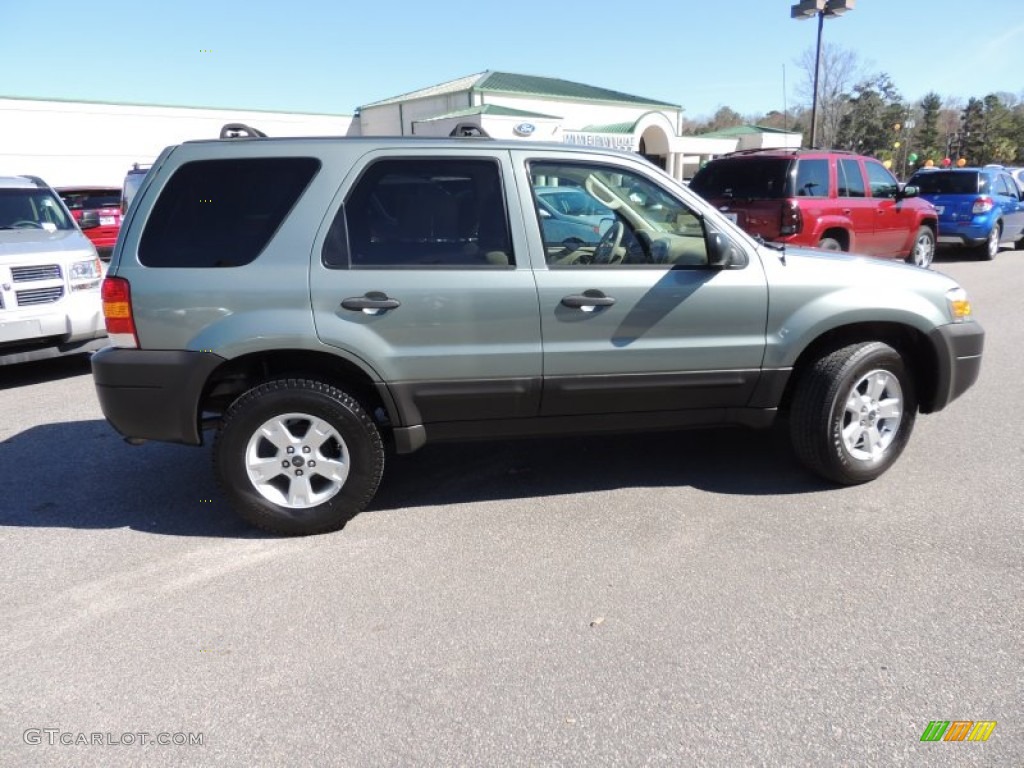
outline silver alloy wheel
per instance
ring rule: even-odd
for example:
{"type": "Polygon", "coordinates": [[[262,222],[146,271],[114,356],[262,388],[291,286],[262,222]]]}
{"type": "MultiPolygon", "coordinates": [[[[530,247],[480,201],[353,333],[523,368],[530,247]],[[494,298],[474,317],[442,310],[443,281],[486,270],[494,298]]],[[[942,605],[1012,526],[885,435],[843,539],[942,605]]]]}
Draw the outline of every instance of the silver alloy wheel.
{"type": "Polygon", "coordinates": [[[862,461],[873,461],[881,458],[898,433],[903,413],[903,392],[897,377],[888,371],[879,369],[865,374],[851,389],[846,399],[841,433],[844,444],[852,458],[862,461]]]}
{"type": "Polygon", "coordinates": [[[999,250],[1000,234],[999,225],[995,225],[989,233],[986,244],[987,255],[989,259],[994,259],[997,255],[999,250]]]}
{"type": "Polygon", "coordinates": [[[291,509],[305,509],[319,505],[333,498],[344,486],[350,470],[349,450],[338,431],[325,420],[304,413],[289,413],[276,416],[262,424],[251,436],[246,447],[245,464],[248,477],[254,488],[269,502],[291,509]]]}
{"type": "Polygon", "coordinates": [[[933,262],[935,246],[932,237],[924,232],[921,232],[916,238],[912,254],[912,260],[914,265],[924,268],[929,267],[933,262]]]}

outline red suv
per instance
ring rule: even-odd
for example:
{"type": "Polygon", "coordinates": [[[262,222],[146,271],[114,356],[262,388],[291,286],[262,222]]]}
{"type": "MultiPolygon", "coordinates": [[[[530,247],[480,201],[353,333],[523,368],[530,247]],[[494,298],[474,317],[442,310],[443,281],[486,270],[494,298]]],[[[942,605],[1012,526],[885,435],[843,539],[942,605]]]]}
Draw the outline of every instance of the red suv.
{"type": "Polygon", "coordinates": [[[735,152],[710,161],[693,178],[689,187],[710,201],[746,231],[770,241],[858,253],[873,256],[904,259],[923,268],[931,265],[934,256],[938,214],[929,202],[917,198],[918,188],[903,185],[875,158],[834,150],[770,149],[735,152]]]}
{"type": "Polygon", "coordinates": [[[121,189],[117,187],[88,186],[90,187],[63,187],[56,190],[64,201],[78,225],[93,243],[101,257],[108,259],[116,242],[121,222],[121,189]]]}

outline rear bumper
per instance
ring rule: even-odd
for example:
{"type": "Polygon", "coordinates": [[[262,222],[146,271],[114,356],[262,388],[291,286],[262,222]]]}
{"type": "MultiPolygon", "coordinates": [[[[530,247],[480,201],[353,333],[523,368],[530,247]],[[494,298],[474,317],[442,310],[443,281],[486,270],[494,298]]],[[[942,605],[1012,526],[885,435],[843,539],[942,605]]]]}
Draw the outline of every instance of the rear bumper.
{"type": "Polygon", "coordinates": [[[200,404],[205,385],[214,369],[224,362],[224,358],[208,352],[142,350],[108,347],[92,357],[92,368],[98,398],[105,417],[118,432],[127,438],[200,445],[202,441],[200,404]]]}
{"type": "Polygon", "coordinates": [[[928,335],[937,356],[936,386],[935,397],[929,408],[922,407],[922,411],[926,413],[940,410],[962,394],[975,383],[979,376],[985,335],[983,328],[976,322],[940,326],[928,335]]]}
{"type": "Polygon", "coordinates": [[[937,237],[937,244],[944,245],[977,246],[985,243],[994,224],[994,220],[948,221],[940,220],[937,237]]]}

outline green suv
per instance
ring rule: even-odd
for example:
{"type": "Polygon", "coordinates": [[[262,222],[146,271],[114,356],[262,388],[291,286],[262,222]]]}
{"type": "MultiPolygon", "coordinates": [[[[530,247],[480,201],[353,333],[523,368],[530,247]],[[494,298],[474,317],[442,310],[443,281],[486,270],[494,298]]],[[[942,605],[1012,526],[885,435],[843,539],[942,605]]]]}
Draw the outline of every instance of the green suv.
{"type": "Polygon", "coordinates": [[[767,246],[752,239],[709,204],[638,156],[609,150],[476,138],[240,138],[190,142],[165,149],[149,172],[126,219],[102,291],[111,346],[92,357],[96,388],[107,420],[132,443],[154,440],[201,445],[206,431],[216,429],[212,460],[222,489],[245,520],[275,533],[306,534],[337,530],[373,499],[389,451],[408,453],[432,441],[731,425],[768,428],[784,413],[796,454],[809,469],[839,484],[868,482],[892,466],[908,441],[917,413],[937,412],[972,385],[978,376],[984,336],[962,288],[940,273],[843,254],[767,246]],[[577,242],[548,227],[535,190],[569,187],[612,213],[596,242],[577,242]]]}

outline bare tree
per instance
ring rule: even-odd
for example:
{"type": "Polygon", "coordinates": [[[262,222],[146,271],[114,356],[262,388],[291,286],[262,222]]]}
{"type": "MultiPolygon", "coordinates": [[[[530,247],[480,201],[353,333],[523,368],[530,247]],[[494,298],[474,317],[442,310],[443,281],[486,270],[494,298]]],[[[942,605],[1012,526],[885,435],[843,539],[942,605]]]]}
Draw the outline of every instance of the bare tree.
{"type": "MultiPolygon", "coordinates": [[[[822,43],[822,53],[817,104],[817,143],[819,147],[830,148],[835,146],[841,121],[845,113],[849,94],[854,84],[864,79],[863,68],[855,51],[826,43],[822,43]]],[[[796,63],[803,71],[806,77],[797,85],[797,94],[810,107],[813,101],[813,89],[815,70],[815,47],[807,49],[796,63]]]]}

